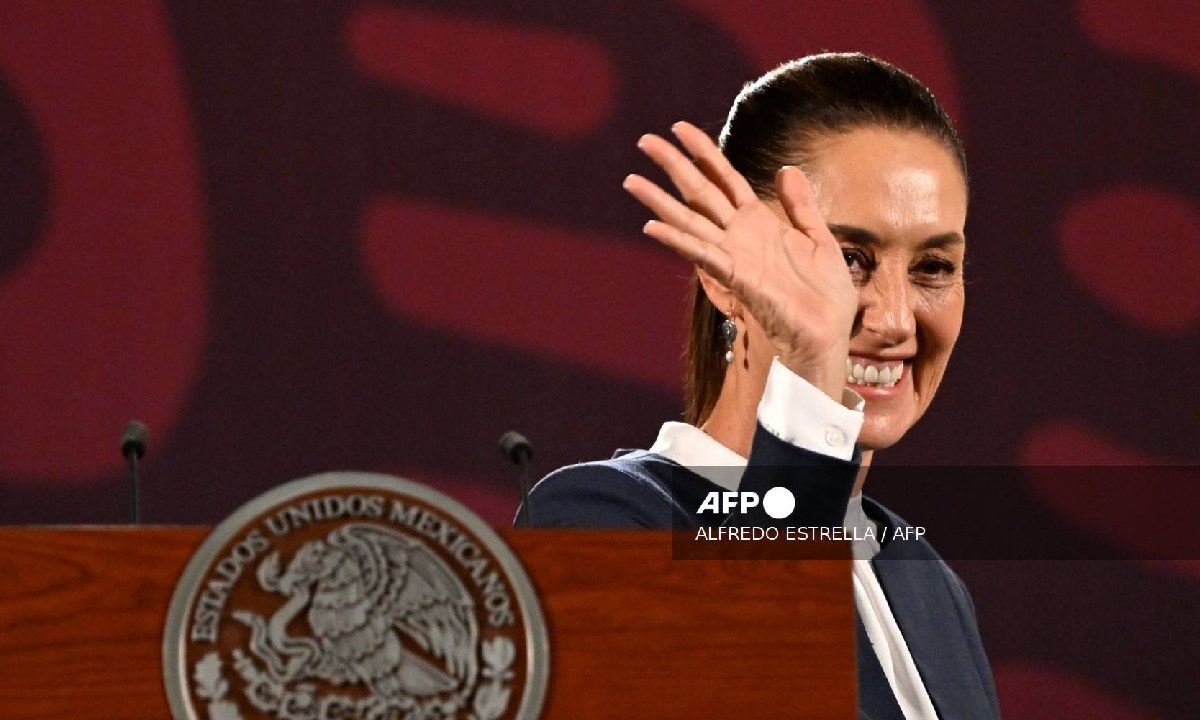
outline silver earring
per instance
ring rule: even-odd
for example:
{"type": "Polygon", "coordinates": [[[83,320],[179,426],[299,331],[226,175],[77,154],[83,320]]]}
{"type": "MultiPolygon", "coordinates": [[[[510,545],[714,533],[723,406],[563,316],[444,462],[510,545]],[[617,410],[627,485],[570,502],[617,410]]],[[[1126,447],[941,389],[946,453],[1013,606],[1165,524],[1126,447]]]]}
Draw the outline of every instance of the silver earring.
{"type": "Polygon", "coordinates": [[[721,323],[720,330],[726,346],[726,351],[724,357],[726,364],[731,363],[734,357],[733,346],[738,332],[736,324],[732,320],[732,312],[733,310],[732,306],[730,312],[721,323]]]}

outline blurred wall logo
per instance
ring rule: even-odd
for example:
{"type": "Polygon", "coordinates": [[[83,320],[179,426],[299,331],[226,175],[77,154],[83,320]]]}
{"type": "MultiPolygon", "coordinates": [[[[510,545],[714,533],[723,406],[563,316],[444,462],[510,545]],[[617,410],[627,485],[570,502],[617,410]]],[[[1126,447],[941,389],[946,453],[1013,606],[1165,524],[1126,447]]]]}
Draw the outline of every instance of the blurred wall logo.
{"type": "Polygon", "coordinates": [[[544,699],[548,653],[544,622],[529,580],[510,551],[488,526],[456,502],[423,486],[388,476],[338,472],[295,481],[264,494],[236,512],[213,532],[188,565],[172,599],[164,641],[164,674],[175,718],[327,720],[358,718],[385,720],[494,720],[536,717],[544,699]]]}

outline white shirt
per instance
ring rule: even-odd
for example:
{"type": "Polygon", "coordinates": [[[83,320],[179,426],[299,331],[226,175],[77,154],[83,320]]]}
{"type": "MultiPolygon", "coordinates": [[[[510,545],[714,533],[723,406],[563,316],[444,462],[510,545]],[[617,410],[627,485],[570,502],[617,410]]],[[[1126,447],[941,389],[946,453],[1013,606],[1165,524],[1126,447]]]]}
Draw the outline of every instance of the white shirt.
{"type": "MultiPolygon", "coordinates": [[[[852,458],[855,443],[863,423],[863,400],[858,394],[846,389],[841,405],[786,368],[776,358],[769,372],[767,384],[757,412],[759,423],[779,439],[806,450],[845,460],[852,458]]],[[[873,537],[879,530],[863,511],[861,493],[850,497],[844,524],[847,529],[857,529],[853,536],[859,539],[867,535],[866,528],[873,527],[872,539],[854,540],[853,547],[852,576],[856,605],[869,639],[906,720],[937,720],[937,714],[870,562],[881,548],[873,537]]],[[[698,428],[684,423],[666,422],[649,451],[689,468],[725,490],[736,491],[747,459],[726,447],[698,428]]]]}

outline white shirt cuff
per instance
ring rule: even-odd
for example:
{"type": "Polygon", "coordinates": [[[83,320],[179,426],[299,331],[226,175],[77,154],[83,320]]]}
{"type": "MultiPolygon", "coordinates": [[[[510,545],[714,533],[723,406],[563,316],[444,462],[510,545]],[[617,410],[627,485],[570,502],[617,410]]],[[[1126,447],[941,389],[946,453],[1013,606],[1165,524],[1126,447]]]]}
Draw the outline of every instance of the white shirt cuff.
{"type": "Polygon", "coordinates": [[[854,446],[864,421],[863,407],[865,403],[862,397],[848,388],[844,389],[841,405],[804,379],[789,370],[776,358],[770,368],[765,390],[757,410],[758,421],[764,428],[783,441],[806,450],[848,461],[853,456],[854,446]]]}

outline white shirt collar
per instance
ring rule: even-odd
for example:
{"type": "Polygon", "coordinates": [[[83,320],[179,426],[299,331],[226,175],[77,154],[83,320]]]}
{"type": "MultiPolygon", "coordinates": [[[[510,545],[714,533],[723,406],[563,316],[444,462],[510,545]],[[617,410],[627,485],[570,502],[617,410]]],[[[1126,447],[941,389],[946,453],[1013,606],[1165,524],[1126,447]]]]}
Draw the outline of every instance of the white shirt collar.
{"type": "Polygon", "coordinates": [[[726,490],[737,491],[742,471],[748,460],[726,447],[699,428],[686,423],[670,421],[663,424],[655,442],[648,450],[691,470],[726,490]]]}

